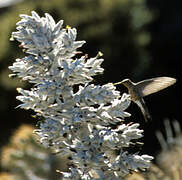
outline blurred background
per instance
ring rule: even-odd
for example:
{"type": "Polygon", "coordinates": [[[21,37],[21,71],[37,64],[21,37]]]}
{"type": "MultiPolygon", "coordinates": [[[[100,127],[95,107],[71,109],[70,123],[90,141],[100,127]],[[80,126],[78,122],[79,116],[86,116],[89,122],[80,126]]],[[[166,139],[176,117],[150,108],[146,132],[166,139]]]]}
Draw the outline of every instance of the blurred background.
{"type": "MultiPolygon", "coordinates": [[[[17,79],[9,79],[7,75],[11,73],[8,68],[15,60],[16,58],[25,56],[19,47],[16,41],[10,42],[11,32],[16,30],[16,22],[20,20],[19,14],[29,14],[33,10],[37,12],[40,16],[44,16],[45,12],[50,13],[56,21],[63,19],[65,25],[69,25],[78,29],[78,40],[85,40],[88,42],[80,49],[91,57],[96,55],[98,51],[103,52],[105,61],[102,66],[105,70],[105,73],[96,77],[96,84],[103,84],[109,82],[118,82],[125,78],[129,78],[136,82],[145,79],[160,76],[170,76],[178,79],[176,84],[160,92],[147,97],[145,99],[154,120],[146,124],[138,107],[132,103],[128,110],[133,116],[127,120],[141,123],[141,128],[144,129],[144,146],[141,150],[145,153],[155,156],[160,149],[160,146],[155,135],[156,130],[164,131],[163,120],[168,117],[172,122],[175,119],[181,123],[182,92],[181,83],[182,37],[182,14],[180,1],[160,0],[117,0],[113,1],[109,0],[46,0],[24,0],[20,1],[0,0],[0,115],[1,119],[0,136],[0,146],[5,145],[8,141],[10,136],[21,124],[26,123],[36,125],[36,120],[31,117],[32,112],[14,108],[21,103],[14,98],[17,96],[16,87],[21,87],[28,88],[29,85],[17,79]]],[[[117,88],[123,93],[128,91],[124,87],[120,86],[117,88]]]]}

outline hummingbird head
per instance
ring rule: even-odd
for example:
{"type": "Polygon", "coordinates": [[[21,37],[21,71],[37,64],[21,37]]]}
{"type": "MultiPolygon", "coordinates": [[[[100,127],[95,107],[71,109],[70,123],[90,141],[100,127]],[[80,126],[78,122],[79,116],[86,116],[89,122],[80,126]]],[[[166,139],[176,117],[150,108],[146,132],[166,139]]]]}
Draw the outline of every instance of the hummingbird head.
{"type": "Polygon", "coordinates": [[[120,82],[126,87],[130,87],[130,86],[132,83],[133,82],[129,79],[124,79],[124,80],[120,82]]]}
{"type": "Polygon", "coordinates": [[[125,79],[119,82],[113,84],[116,85],[123,84],[125,87],[130,88],[133,84],[131,80],[129,79],[125,79]]]}

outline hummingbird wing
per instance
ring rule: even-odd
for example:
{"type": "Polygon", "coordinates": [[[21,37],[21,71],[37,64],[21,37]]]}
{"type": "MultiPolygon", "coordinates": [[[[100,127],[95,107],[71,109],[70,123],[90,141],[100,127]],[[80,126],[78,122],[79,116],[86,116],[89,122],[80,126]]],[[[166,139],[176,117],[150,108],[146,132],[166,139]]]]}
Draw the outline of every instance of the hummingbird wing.
{"type": "Polygon", "coordinates": [[[139,107],[140,108],[146,122],[149,120],[150,120],[151,122],[152,118],[146,105],[144,100],[143,99],[143,98],[140,99],[135,101],[135,102],[139,107]]]}
{"type": "Polygon", "coordinates": [[[156,77],[158,78],[154,78],[141,81],[135,84],[138,91],[141,97],[147,96],[148,95],[159,91],[168,87],[169,86],[173,85],[176,81],[176,79],[175,78],[167,77],[156,77]]]}

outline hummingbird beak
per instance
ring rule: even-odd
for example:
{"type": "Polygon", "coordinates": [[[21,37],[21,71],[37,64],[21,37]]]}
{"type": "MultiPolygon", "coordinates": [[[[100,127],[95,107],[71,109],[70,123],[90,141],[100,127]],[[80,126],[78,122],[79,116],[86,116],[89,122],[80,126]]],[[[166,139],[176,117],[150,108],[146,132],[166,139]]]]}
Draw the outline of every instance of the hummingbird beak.
{"type": "Polygon", "coordinates": [[[113,86],[123,84],[123,81],[118,82],[112,84],[115,85],[113,86]]]}

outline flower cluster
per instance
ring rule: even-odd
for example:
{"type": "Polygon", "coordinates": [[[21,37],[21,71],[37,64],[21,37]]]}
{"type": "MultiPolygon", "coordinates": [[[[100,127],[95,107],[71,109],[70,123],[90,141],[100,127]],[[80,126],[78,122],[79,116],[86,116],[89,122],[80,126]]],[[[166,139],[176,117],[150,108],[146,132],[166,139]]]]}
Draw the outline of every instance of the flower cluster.
{"type": "Polygon", "coordinates": [[[67,162],[67,157],[62,157],[58,155],[52,154],[52,152],[48,149],[42,146],[38,143],[34,134],[32,134],[33,128],[32,126],[23,124],[13,133],[9,143],[1,149],[1,166],[7,176],[8,177],[3,177],[1,172],[0,175],[0,179],[3,180],[49,180],[51,179],[56,180],[60,180],[60,174],[56,173],[55,172],[57,168],[61,169],[62,170],[67,170],[67,167],[65,162],[67,162]]]}
{"type": "Polygon", "coordinates": [[[95,85],[91,83],[94,76],[104,71],[100,64],[103,62],[99,52],[96,57],[89,58],[86,54],[76,50],[83,45],[86,41],[76,41],[77,30],[68,26],[63,27],[63,20],[56,23],[50,15],[46,13],[44,17],[40,17],[37,13],[33,11],[32,16],[24,15],[20,15],[21,19],[17,24],[17,32],[12,33],[13,38],[19,41],[27,54],[25,58],[17,59],[9,68],[19,77],[32,83],[32,87],[29,91],[19,88],[17,89],[20,94],[17,98],[23,103],[18,106],[25,109],[32,109],[36,114],[44,119],[40,124],[40,128],[34,131],[40,138],[40,142],[47,147],[50,147],[63,156],[69,154],[71,163],[68,172],[61,172],[64,179],[73,179],[77,180],[82,179],[86,180],[93,179],[120,179],[132,171],[143,170],[149,167],[152,157],[147,155],[142,155],[129,153],[128,149],[132,146],[136,144],[138,139],[142,137],[143,130],[138,129],[139,123],[124,123],[124,118],[131,115],[125,111],[130,104],[130,96],[127,94],[120,95],[120,93],[112,83],[101,85],[95,85]]]}
{"type": "Polygon", "coordinates": [[[156,133],[159,143],[161,147],[162,151],[157,155],[156,160],[157,163],[160,168],[163,169],[164,173],[172,179],[181,179],[182,175],[182,165],[181,167],[182,161],[182,130],[180,126],[180,122],[176,120],[170,121],[169,119],[165,119],[164,122],[164,126],[165,130],[164,135],[162,132],[158,131],[156,133]]]}

